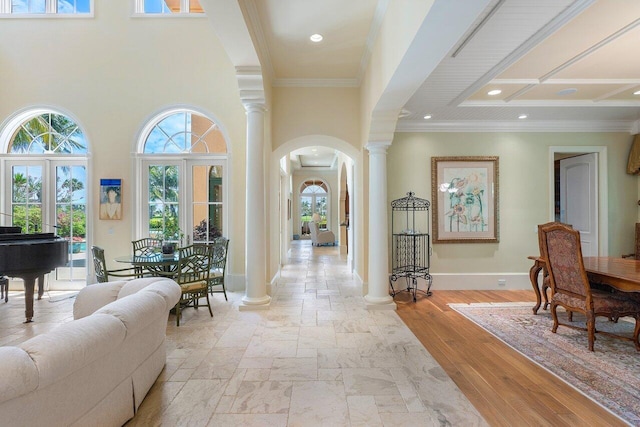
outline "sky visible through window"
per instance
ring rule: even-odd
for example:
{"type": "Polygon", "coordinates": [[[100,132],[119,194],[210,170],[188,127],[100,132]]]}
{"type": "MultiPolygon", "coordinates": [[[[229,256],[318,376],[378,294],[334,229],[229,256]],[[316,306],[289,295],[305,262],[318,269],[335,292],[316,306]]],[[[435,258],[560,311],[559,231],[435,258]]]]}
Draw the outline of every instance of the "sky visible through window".
{"type": "MultiPolygon", "coordinates": [[[[12,0],[12,13],[46,13],[46,0],[12,0]]],[[[58,14],[90,13],[90,0],[58,0],[58,14]]]]}

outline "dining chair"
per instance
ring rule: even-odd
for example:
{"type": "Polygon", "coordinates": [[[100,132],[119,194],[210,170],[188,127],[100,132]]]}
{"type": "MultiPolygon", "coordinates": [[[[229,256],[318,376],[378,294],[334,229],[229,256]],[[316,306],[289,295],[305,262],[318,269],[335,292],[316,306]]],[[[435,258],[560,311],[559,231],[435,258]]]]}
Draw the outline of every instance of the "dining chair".
{"type": "Polygon", "coordinates": [[[595,317],[601,316],[616,320],[620,317],[630,316],[635,319],[633,338],[607,333],[612,336],[633,341],[636,349],[640,352],[640,343],[638,339],[640,332],[640,304],[621,292],[613,292],[601,289],[592,289],[585,269],[582,254],[579,231],[559,222],[540,227],[543,234],[542,244],[544,252],[547,256],[546,263],[552,290],[551,305],[551,312],[553,319],[552,333],[556,333],[560,324],[557,314],[557,307],[560,306],[570,312],[578,312],[584,314],[586,318],[586,328],[578,327],[569,323],[561,325],[579,329],[586,330],[588,334],[588,349],[594,352],[595,333],[603,331],[596,331],[595,324],[595,317]]]}
{"type": "Polygon", "coordinates": [[[200,298],[204,297],[211,317],[213,317],[210,303],[208,290],[213,248],[208,245],[203,245],[195,244],[183,248],[179,248],[179,258],[177,270],[173,275],[173,279],[180,285],[182,292],[180,300],[175,306],[177,326],[180,326],[181,310],[187,307],[193,307],[198,310],[200,302],[200,298]]]}
{"type": "MultiPolygon", "coordinates": [[[[153,238],[143,238],[136,240],[132,241],[133,255],[136,256],[150,256],[162,253],[162,245],[163,243],[161,239],[153,238]]],[[[141,278],[147,275],[153,275],[154,273],[149,271],[149,270],[139,266],[135,266],[136,270],[141,278]]]]}
{"type": "Polygon", "coordinates": [[[217,237],[211,245],[213,249],[212,262],[212,266],[210,271],[209,284],[209,291],[213,296],[213,293],[223,293],[226,301],[228,301],[225,284],[225,272],[226,268],[229,239],[222,237],[217,237]],[[221,289],[213,289],[219,285],[221,289]]]}
{"type": "Polygon", "coordinates": [[[98,282],[100,283],[109,281],[110,276],[122,279],[127,278],[133,278],[140,277],[136,268],[131,267],[127,268],[108,270],[106,264],[104,250],[100,247],[96,246],[92,246],[91,249],[95,274],[98,282]]]}
{"type": "Polygon", "coordinates": [[[138,256],[148,256],[160,253],[162,252],[162,240],[154,238],[143,238],[136,240],[132,241],[133,251],[133,255],[138,256]]]}

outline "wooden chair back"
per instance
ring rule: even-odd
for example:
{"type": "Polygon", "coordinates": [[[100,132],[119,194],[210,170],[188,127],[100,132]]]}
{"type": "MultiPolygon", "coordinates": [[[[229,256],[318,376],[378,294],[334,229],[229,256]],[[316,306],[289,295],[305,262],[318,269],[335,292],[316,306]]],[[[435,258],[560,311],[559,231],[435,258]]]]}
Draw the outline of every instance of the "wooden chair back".
{"type": "Polygon", "coordinates": [[[546,263],[551,286],[554,292],[560,292],[576,298],[589,300],[591,296],[591,291],[582,256],[579,232],[566,224],[553,223],[540,227],[542,238],[542,249],[546,257],[546,263]]]}

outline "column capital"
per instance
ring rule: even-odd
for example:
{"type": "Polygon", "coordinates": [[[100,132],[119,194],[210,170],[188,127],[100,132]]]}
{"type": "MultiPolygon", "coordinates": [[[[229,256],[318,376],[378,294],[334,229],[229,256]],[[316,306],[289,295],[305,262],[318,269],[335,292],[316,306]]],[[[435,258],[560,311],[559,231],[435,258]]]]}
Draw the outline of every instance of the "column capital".
{"type": "Polygon", "coordinates": [[[250,101],[244,101],[243,99],[242,103],[245,109],[246,113],[250,113],[255,112],[263,113],[266,111],[266,107],[265,103],[255,99],[250,101]]]}
{"type": "Polygon", "coordinates": [[[369,152],[371,154],[386,154],[387,150],[391,145],[391,141],[385,142],[375,141],[377,142],[370,142],[365,145],[365,147],[369,152]]]}

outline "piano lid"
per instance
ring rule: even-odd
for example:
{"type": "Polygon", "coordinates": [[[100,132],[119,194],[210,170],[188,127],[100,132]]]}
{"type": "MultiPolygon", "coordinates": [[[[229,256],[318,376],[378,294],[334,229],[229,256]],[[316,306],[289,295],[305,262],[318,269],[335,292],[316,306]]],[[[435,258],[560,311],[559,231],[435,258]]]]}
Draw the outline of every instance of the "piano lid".
{"type": "Polygon", "coordinates": [[[20,234],[22,230],[21,227],[17,226],[0,226],[0,234],[20,234]]]}

